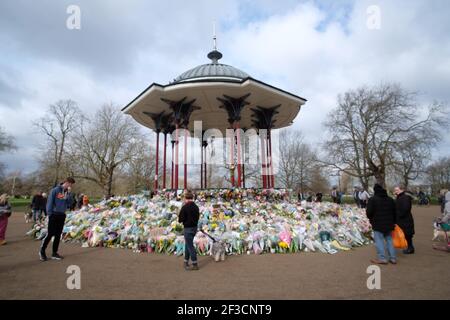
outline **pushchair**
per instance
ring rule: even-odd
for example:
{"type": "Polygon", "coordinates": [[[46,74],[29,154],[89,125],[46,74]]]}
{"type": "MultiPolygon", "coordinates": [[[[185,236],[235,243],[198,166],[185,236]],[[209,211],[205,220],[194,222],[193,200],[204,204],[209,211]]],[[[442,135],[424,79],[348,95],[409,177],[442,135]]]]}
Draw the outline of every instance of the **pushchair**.
{"type": "Polygon", "coordinates": [[[448,252],[450,252],[450,242],[448,236],[448,232],[450,232],[450,225],[449,223],[445,223],[439,220],[435,222],[435,229],[441,231],[443,231],[445,235],[445,243],[444,245],[440,244],[433,244],[433,249],[448,252]]]}

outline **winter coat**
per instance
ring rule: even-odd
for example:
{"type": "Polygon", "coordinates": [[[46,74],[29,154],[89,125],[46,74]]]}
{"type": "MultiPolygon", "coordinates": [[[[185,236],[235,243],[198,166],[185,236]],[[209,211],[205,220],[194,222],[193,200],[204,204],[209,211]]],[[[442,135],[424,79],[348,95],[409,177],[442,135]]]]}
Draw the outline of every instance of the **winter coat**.
{"type": "Polygon", "coordinates": [[[404,192],[397,196],[396,203],[396,222],[406,235],[412,235],[415,233],[414,226],[414,222],[413,217],[411,212],[412,206],[412,198],[404,192]]]}
{"type": "Polygon", "coordinates": [[[47,202],[47,213],[49,216],[54,215],[65,215],[65,211],[70,207],[71,201],[70,197],[67,191],[60,185],[51,190],[47,202]]]}
{"type": "Polygon", "coordinates": [[[5,216],[10,217],[12,212],[11,209],[11,207],[7,201],[6,203],[2,204],[0,204],[0,217],[1,217],[5,216]]]}
{"type": "Polygon", "coordinates": [[[387,195],[387,192],[380,186],[376,185],[374,188],[375,193],[374,196],[369,199],[366,211],[367,216],[371,224],[374,231],[380,232],[384,234],[387,234],[394,230],[395,221],[396,217],[396,208],[395,201],[387,195]]]}
{"type": "Polygon", "coordinates": [[[187,228],[193,228],[193,227],[197,228],[198,224],[199,216],[199,209],[197,205],[192,201],[189,201],[181,208],[179,216],[179,223],[183,223],[184,227],[187,228]]]}
{"type": "Polygon", "coordinates": [[[38,194],[34,196],[33,196],[31,204],[32,209],[35,210],[41,210],[42,208],[43,196],[38,194]]]}

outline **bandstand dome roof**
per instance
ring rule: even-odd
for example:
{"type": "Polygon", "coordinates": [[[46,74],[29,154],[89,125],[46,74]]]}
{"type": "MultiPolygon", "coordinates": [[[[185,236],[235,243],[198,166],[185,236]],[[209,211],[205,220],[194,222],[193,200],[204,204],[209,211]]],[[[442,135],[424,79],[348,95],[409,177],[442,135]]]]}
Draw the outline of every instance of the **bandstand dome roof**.
{"type": "Polygon", "coordinates": [[[249,77],[249,75],[241,70],[229,65],[216,63],[211,63],[198,66],[187,71],[183,73],[174,80],[174,82],[185,82],[208,78],[212,79],[235,80],[241,80],[245,79],[249,77]]]}
{"type": "Polygon", "coordinates": [[[174,83],[191,81],[203,79],[207,78],[212,79],[237,80],[242,80],[247,78],[250,76],[248,74],[232,66],[218,63],[218,60],[222,58],[222,54],[216,50],[212,50],[207,57],[211,59],[211,63],[198,66],[187,71],[183,73],[174,80],[174,83]]]}

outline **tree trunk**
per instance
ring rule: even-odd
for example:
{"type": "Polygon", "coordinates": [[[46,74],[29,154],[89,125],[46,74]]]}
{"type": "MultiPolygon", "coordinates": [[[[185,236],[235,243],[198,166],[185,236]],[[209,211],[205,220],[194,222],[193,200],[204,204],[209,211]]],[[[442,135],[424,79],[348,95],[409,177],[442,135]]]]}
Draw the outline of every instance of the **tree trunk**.
{"type": "Polygon", "coordinates": [[[374,173],[375,178],[377,183],[378,184],[384,188],[386,188],[385,178],[385,174],[383,170],[379,169],[377,169],[374,173]]]}
{"type": "Polygon", "coordinates": [[[113,175],[113,171],[112,169],[109,173],[108,177],[107,188],[106,192],[107,198],[110,198],[112,194],[113,175]]]}

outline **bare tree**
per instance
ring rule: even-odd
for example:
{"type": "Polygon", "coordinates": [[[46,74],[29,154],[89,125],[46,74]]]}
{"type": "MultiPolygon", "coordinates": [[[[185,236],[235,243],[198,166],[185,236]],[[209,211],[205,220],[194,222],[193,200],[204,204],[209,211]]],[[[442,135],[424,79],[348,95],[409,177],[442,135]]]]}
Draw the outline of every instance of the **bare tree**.
{"type": "Polygon", "coordinates": [[[433,193],[438,193],[442,189],[450,189],[450,157],[441,158],[430,165],[426,170],[427,181],[431,186],[433,193]]]}
{"type": "Polygon", "coordinates": [[[411,181],[417,180],[421,175],[425,173],[427,162],[430,157],[430,149],[425,140],[423,139],[412,139],[403,145],[399,145],[395,153],[392,170],[395,176],[398,176],[405,188],[408,188],[411,181]]]}
{"type": "MultiPolygon", "coordinates": [[[[0,153],[2,153],[9,150],[15,149],[16,147],[14,143],[14,138],[10,135],[8,135],[0,126],[0,153]]],[[[3,176],[4,174],[4,169],[5,167],[3,163],[0,163],[0,181],[4,180],[3,176]]],[[[3,188],[4,189],[1,182],[0,183],[0,192],[3,188]]]]}
{"type": "Polygon", "coordinates": [[[14,138],[10,135],[8,135],[0,126],[0,152],[9,151],[7,150],[15,149],[16,147],[14,143],[14,138]]]}
{"type": "Polygon", "coordinates": [[[304,139],[300,131],[285,130],[280,133],[280,141],[284,142],[280,144],[279,151],[280,156],[279,163],[279,172],[278,179],[283,186],[290,189],[293,189],[299,187],[302,191],[310,188],[312,181],[312,172],[319,169],[315,167],[318,165],[317,154],[311,147],[311,146],[304,142],[304,139]]]}
{"type": "Polygon", "coordinates": [[[75,177],[86,179],[95,183],[104,190],[105,195],[110,196],[112,193],[114,174],[126,164],[134,160],[137,154],[142,151],[143,146],[142,141],[142,136],[139,131],[139,128],[132,119],[122,114],[119,109],[110,104],[103,106],[95,115],[92,121],[87,120],[81,125],[77,131],[77,136],[72,139],[71,146],[71,154],[73,162],[72,169],[75,177]]]}
{"type": "Polygon", "coordinates": [[[48,144],[46,151],[46,157],[49,155],[54,168],[54,186],[59,182],[61,166],[69,137],[79,125],[79,123],[81,112],[75,101],[69,99],[67,100],[60,100],[49,106],[48,110],[45,116],[32,124],[46,135],[48,144]]]}
{"type": "Polygon", "coordinates": [[[155,154],[149,144],[142,139],[136,141],[137,146],[136,148],[136,152],[130,157],[129,161],[127,161],[125,169],[128,179],[129,191],[135,194],[140,192],[145,189],[151,190],[154,187],[152,177],[156,176],[155,175],[155,154]]]}
{"type": "Polygon", "coordinates": [[[338,106],[329,114],[325,123],[330,137],[326,142],[324,147],[328,155],[327,164],[359,179],[364,188],[368,187],[369,178],[373,176],[380,184],[385,185],[386,175],[386,170],[396,162],[395,154],[398,149],[411,144],[419,139],[427,139],[427,147],[433,147],[440,138],[439,130],[448,124],[446,110],[444,104],[434,103],[429,107],[427,112],[421,112],[416,98],[416,94],[407,92],[396,85],[383,85],[373,88],[362,88],[348,92],[338,98],[338,106]]]}

